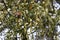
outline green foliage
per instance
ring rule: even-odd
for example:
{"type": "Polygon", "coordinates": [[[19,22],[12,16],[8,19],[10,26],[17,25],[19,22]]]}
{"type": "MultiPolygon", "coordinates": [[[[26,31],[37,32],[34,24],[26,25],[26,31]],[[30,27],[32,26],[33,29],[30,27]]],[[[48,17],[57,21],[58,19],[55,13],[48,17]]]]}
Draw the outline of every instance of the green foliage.
{"type": "MultiPolygon", "coordinates": [[[[56,37],[57,34],[57,31],[56,31],[57,29],[56,29],[57,22],[60,20],[60,14],[59,13],[60,11],[57,11],[53,8],[52,2],[50,0],[44,0],[44,1],[41,1],[41,3],[37,3],[33,0],[28,1],[28,0],[23,0],[23,1],[20,1],[20,0],[6,0],[6,2],[5,5],[4,5],[5,7],[4,8],[0,8],[0,9],[3,9],[3,13],[0,14],[1,15],[0,17],[0,19],[3,23],[2,25],[4,26],[0,28],[0,32],[3,31],[5,28],[9,28],[10,30],[8,31],[8,33],[6,34],[7,35],[7,39],[6,40],[10,39],[9,40],[14,40],[14,39],[11,39],[11,36],[13,36],[15,38],[18,32],[21,35],[22,40],[29,40],[28,36],[31,34],[28,34],[28,30],[30,28],[30,33],[32,33],[33,30],[36,32],[38,30],[40,31],[42,30],[42,32],[37,32],[40,33],[39,36],[43,38],[44,36],[47,36],[47,38],[51,38],[51,40],[54,40],[54,36],[56,37]],[[5,10],[4,8],[6,8],[5,10]],[[4,15],[2,16],[2,15],[4,15]],[[5,5],[6,5],[6,6],[5,5]],[[51,7],[50,6],[51,6],[51,7]],[[33,28],[34,27],[34,28],[33,28]]],[[[1,7],[1,6],[0,6],[1,7]]]]}

